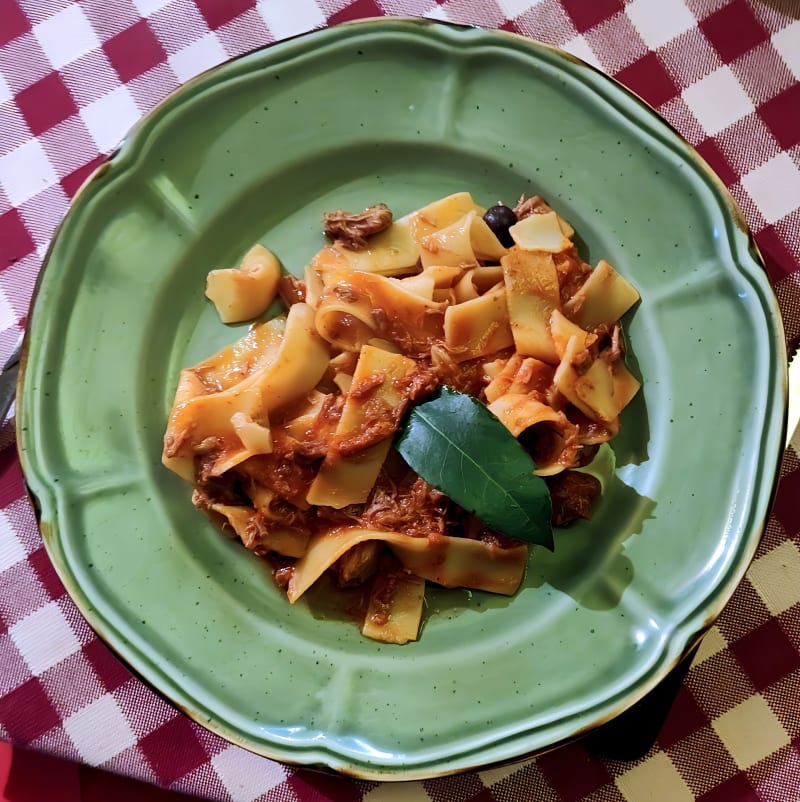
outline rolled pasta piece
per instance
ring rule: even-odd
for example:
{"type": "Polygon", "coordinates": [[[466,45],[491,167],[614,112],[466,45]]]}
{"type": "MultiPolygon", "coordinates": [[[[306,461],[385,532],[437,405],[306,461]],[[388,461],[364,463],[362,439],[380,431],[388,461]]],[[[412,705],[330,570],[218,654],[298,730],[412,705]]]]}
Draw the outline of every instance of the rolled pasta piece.
{"type": "Polygon", "coordinates": [[[572,243],[562,227],[561,222],[557,214],[553,211],[543,214],[532,214],[510,227],[509,232],[516,244],[521,248],[528,250],[537,250],[552,253],[557,253],[567,250],[572,247],[572,243]]]}
{"type": "Polygon", "coordinates": [[[491,265],[489,266],[480,266],[466,271],[462,277],[454,287],[455,303],[461,303],[476,298],[492,289],[497,288],[503,281],[503,274],[501,265],[491,265]]]}
{"type": "Polygon", "coordinates": [[[429,234],[422,239],[420,253],[423,266],[436,265],[477,265],[480,259],[499,260],[508,250],[503,246],[482,218],[472,209],[466,215],[447,226],[429,234]]]}
{"type": "Polygon", "coordinates": [[[558,363],[558,356],[549,327],[550,315],[560,304],[558,276],[552,256],[542,251],[532,251],[513,249],[501,259],[505,281],[510,324],[517,351],[526,356],[532,356],[547,362],[558,363]]]}
{"type": "Polygon", "coordinates": [[[471,224],[475,217],[475,211],[470,211],[463,217],[451,224],[424,237],[421,242],[421,261],[424,267],[431,265],[448,265],[462,266],[477,265],[478,261],[473,249],[471,241],[471,224]]]}
{"type": "Polygon", "coordinates": [[[316,328],[320,335],[332,345],[349,352],[358,353],[363,346],[378,335],[378,325],[373,315],[373,306],[367,294],[358,292],[345,282],[326,287],[318,299],[315,321],[316,328]]]}
{"type": "Polygon", "coordinates": [[[174,457],[191,458],[205,448],[209,440],[215,443],[216,459],[209,467],[209,476],[217,475],[252,455],[237,434],[233,416],[241,413],[235,420],[262,423],[272,411],[289,402],[306,394],[316,386],[327,368],[330,357],[327,344],[316,333],[313,326],[314,311],[304,303],[296,303],[290,308],[283,331],[277,341],[271,343],[270,355],[257,370],[248,373],[246,361],[240,368],[245,377],[217,392],[210,391],[189,397],[184,387],[179,393],[180,403],[173,405],[166,434],[163,456],[165,465],[170,468],[174,457]]]}
{"type": "Polygon", "coordinates": [[[394,221],[388,229],[370,237],[366,249],[358,251],[349,249],[338,243],[327,246],[317,253],[311,264],[314,269],[323,272],[333,269],[345,268],[370,272],[386,276],[390,276],[406,274],[416,266],[419,260],[419,245],[409,218],[403,218],[394,221]]]}
{"type": "Polygon", "coordinates": [[[555,374],[554,381],[560,392],[576,407],[590,419],[606,424],[614,424],[621,412],[638,391],[640,384],[629,372],[621,359],[611,362],[597,357],[587,365],[585,343],[580,336],[572,336],[569,341],[555,374]],[[576,364],[581,366],[580,370],[576,369],[576,364]]]}
{"type": "Polygon", "coordinates": [[[500,396],[487,407],[516,438],[526,434],[526,445],[536,465],[535,474],[542,476],[550,476],[576,465],[581,443],[578,438],[578,426],[568,420],[564,412],[556,410],[529,394],[510,393],[500,396]]]}
{"type": "Polygon", "coordinates": [[[550,330],[559,359],[562,359],[571,338],[575,337],[577,342],[581,344],[583,348],[588,347],[590,340],[590,334],[570,320],[557,309],[554,309],[550,318],[550,330]]]}
{"type": "Polygon", "coordinates": [[[324,288],[323,280],[321,273],[313,268],[312,265],[307,265],[304,270],[305,297],[305,301],[311,308],[316,310],[319,297],[324,288]]]}
{"type": "Polygon", "coordinates": [[[331,565],[356,544],[369,540],[379,540],[385,542],[405,568],[416,575],[446,587],[464,587],[512,596],[520,585],[528,558],[528,548],[525,544],[505,549],[484,541],[460,537],[443,536],[433,539],[410,536],[402,533],[355,527],[344,527],[318,533],[312,537],[305,555],[296,564],[287,588],[288,600],[294,604],[331,565]]]}
{"type": "Polygon", "coordinates": [[[363,635],[377,641],[396,644],[403,644],[417,639],[423,610],[425,587],[425,580],[408,572],[396,560],[392,559],[383,562],[373,582],[361,631],[363,635]]]}
{"type": "Polygon", "coordinates": [[[287,557],[300,558],[305,554],[310,536],[309,532],[284,526],[265,527],[264,519],[250,507],[213,503],[206,506],[207,510],[222,517],[235,534],[250,551],[273,552],[287,557]]]}
{"type": "Polygon", "coordinates": [[[437,291],[449,290],[456,281],[460,279],[464,272],[462,268],[456,266],[434,265],[426,268],[420,273],[400,280],[405,290],[413,293],[428,301],[434,301],[437,291]]]}
{"type": "Polygon", "coordinates": [[[459,362],[495,353],[514,344],[509,318],[505,289],[501,287],[468,301],[450,306],[446,310],[444,316],[444,328],[445,342],[455,361],[459,362]]]}
{"type": "Polygon", "coordinates": [[[580,326],[589,329],[602,324],[612,324],[618,321],[640,298],[639,292],[605,260],[600,260],[597,266],[589,275],[585,282],[565,305],[564,312],[580,326]]]}
{"type": "Polygon", "coordinates": [[[336,346],[347,350],[356,351],[375,337],[387,339],[401,346],[404,351],[415,354],[425,353],[432,343],[443,338],[443,322],[446,303],[430,301],[407,289],[401,280],[358,271],[340,270],[324,275],[325,287],[318,301],[316,323],[320,335],[336,346]]]}
{"type": "Polygon", "coordinates": [[[252,319],[262,314],[275,299],[281,274],[281,267],[275,255],[261,244],[256,244],[247,252],[238,268],[213,270],[208,273],[205,294],[214,304],[223,323],[234,323],[252,319]]]}
{"type": "MultiPolygon", "coordinates": [[[[246,335],[195,366],[184,371],[184,373],[192,373],[201,383],[201,388],[193,394],[206,394],[228,389],[272,363],[276,358],[286,327],[286,316],[281,316],[264,323],[259,323],[252,326],[246,335]]],[[[180,392],[180,387],[175,399],[178,404],[180,392]]]]}
{"type": "Polygon", "coordinates": [[[490,404],[502,395],[511,393],[520,394],[538,393],[543,396],[552,385],[555,371],[554,366],[532,357],[524,357],[515,352],[499,370],[494,370],[491,380],[485,389],[485,395],[490,404]]]}
{"type": "Polygon", "coordinates": [[[459,192],[438,200],[412,213],[402,220],[408,220],[413,237],[420,247],[423,239],[427,236],[454,223],[470,212],[483,216],[485,209],[476,203],[469,192],[459,192]]]}

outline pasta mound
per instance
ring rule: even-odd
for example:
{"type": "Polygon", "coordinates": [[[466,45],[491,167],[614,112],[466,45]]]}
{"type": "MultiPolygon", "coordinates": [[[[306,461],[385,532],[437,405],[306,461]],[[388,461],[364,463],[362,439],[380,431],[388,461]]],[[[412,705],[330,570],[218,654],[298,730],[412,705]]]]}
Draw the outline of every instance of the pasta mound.
{"type": "Polygon", "coordinates": [[[540,198],[520,199],[503,245],[468,192],[448,196],[396,220],[381,204],[379,226],[368,217],[337,212],[331,238],[305,269],[302,281],[286,275],[277,283],[288,313],[253,325],[246,336],[202,362],[181,372],[164,440],[163,463],[193,485],[193,503],[256,554],[270,560],[278,585],[293,603],[326,573],[341,586],[363,588],[359,612],[365,637],[399,644],[418,638],[426,582],[512,595],[522,582],[529,547],[491,530],[414,474],[391,445],[408,409],[443,384],[478,398],[527,449],[551,490],[555,526],[587,516],[600,485],[591,476],[572,470],[590,462],[598,446],[617,435],[620,414],[640,388],[626,367],[619,319],[640,298],[636,290],[604,259],[592,269],[578,255],[572,227],[540,198]],[[350,217],[360,226],[347,235],[350,217]]]}

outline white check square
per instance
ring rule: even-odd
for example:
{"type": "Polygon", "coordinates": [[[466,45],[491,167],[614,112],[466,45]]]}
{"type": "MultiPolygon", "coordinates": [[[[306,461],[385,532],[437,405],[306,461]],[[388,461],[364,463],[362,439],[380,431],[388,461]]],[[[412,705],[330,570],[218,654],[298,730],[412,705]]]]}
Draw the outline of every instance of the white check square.
{"type": "Polygon", "coordinates": [[[72,4],[33,27],[33,33],[54,69],[58,69],[78,58],[85,53],[100,47],[100,42],[94,30],[79,5],[72,4]]]}
{"type": "Polygon", "coordinates": [[[722,66],[707,76],[692,84],[683,91],[682,96],[687,105],[708,134],[713,136],[755,110],[754,104],[739,82],[732,70],[727,66],[722,66]]]}
{"type": "Polygon", "coordinates": [[[798,44],[800,41],[800,20],[795,20],[791,24],[772,35],[772,43],[775,49],[784,60],[795,77],[800,81],[800,47],[798,44]]]}
{"type": "Polygon", "coordinates": [[[13,98],[13,94],[11,89],[5,79],[2,73],[0,71],[0,103],[3,103],[13,98]]]}
{"type": "Polygon", "coordinates": [[[107,694],[79,710],[64,720],[63,727],[80,754],[83,761],[92,766],[100,765],[136,743],[136,737],[127,720],[112,695],[107,694]]]}
{"type": "Polygon", "coordinates": [[[149,16],[158,11],[170,3],[173,0],[133,0],[133,3],[136,8],[143,17],[149,16]]]}
{"type": "Polygon", "coordinates": [[[645,799],[652,794],[654,788],[658,789],[658,798],[672,802],[692,802],[695,798],[685,781],[667,754],[663,752],[658,752],[646,760],[621,774],[616,779],[616,783],[625,800],[645,799]]]}
{"type": "Polygon", "coordinates": [[[542,0],[534,0],[534,3],[529,0],[497,0],[497,3],[507,18],[514,19],[530,9],[534,5],[542,0]]]}
{"type": "Polygon", "coordinates": [[[563,49],[595,67],[602,70],[602,66],[596,56],[589,43],[583,35],[579,34],[562,45],[563,49]]]}
{"type": "Polygon", "coordinates": [[[214,756],[211,761],[213,766],[234,802],[250,802],[260,797],[281,783],[287,776],[286,769],[278,763],[271,762],[235,746],[230,746],[214,756]]]}
{"type": "Polygon", "coordinates": [[[10,628],[9,633],[15,645],[34,675],[40,674],[80,649],[80,643],[56,601],[52,601],[26,617],[10,628]]]}
{"type": "Polygon", "coordinates": [[[696,25],[696,20],[694,16],[682,0],[659,0],[655,2],[651,0],[634,0],[624,9],[627,15],[648,47],[654,50],[660,47],[696,25]]]}
{"type": "Polygon", "coordinates": [[[209,32],[188,46],[169,56],[168,61],[177,78],[182,82],[186,81],[203,71],[226,60],[227,56],[226,52],[215,33],[209,32]]]}
{"type": "MultiPolygon", "coordinates": [[[[26,551],[15,533],[12,525],[4,511],[0,509],[0,573],[16,564],[26,557],[26,551]]],[[[4,293],[0,292],[0,329],[4,329],[15,322],[13,310],[4,293]],[[11,323],[6,322],[10,316],[11,323]]]]}
{"type": "Polygon", "coordinates": [[[0,184],[12,205],[19,206],[57,181],[56,173],[46,153],[38,140],[31,138],[28,142],[0,157],[0,184]]]}
{"type": "Polygon", "coordinates": [[[260,2],[257,7],[260,15],[276,39],[282,39],[302,33],[325,24],[326,18],[320,10],[315,0],[292,0],[291,4],[286,3],[260,2]]]}
{"type": "Polygon", "coordinates": [[[800,602],[800,587],[796,579],[800,574],[800,551],[794,542],[787,540],[765,555],[755,560],[751,565],[747,575],[749,580],[772,615],[777,616],[800,602]]]}
{"type": "Polygon", "coordinates": [[[750,172],[741,178],[741,183],[747,193],[758,208],[768,224],[774,223],[795,210],[800,196],[800,171],[788,153],[779,154],[750,172]]]}
{"type": "Polygon", "coordinates": [[[141,116],[138,108],[129,90],[124,86],[120,86],[94,101],[80,110],[80,115],[98,149],[102,153],[107,153],[115,148],[141,116]]]}
{"type": "Polygon", "coordinates": [[[756,694],[712,721],[712,726],[740,769],[746,769],[773,753],[788,745],[791,739],[780,721],[761,694],[756,694]]]}
{"type": "Polygon", "coordinates": [[[424,16],[429,19],[447,22],[451,20],[444,6],[440,5],[437,5],[424,15],[424,16]]]}

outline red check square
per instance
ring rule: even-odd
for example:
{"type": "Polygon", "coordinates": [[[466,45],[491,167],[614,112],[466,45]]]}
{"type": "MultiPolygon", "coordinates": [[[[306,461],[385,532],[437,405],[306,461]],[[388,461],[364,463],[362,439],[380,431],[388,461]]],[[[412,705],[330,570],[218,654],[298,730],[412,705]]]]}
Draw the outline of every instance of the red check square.
{"type": "Polygon", "coordinates": [[[0,270],[18,261],[24,256],[32,252],[35,248],[35,244],[24,223],[17,209],[13,209],[0,216],[0,270]]]}
{"type": "Polygon", "coordinates": [[[0,0],[0,20],[2,20],[2,24],[0,24],[0,46],[4,45],[8,42],[17,37],[30,30],[31,27],[30,22],[15,0],[0,0]]]}
{"type": "Polygon", "coordinates": [[[651,52],[616,74],[616,78],[654,107],[658,107],[678,95],[680,90],[655,53],[651,52]]]}
{"type": "Polygon", "coordinates": [[[703,20],[699,27],[727,64],[769,38],[768,34],[755,16],[746,0],[734,0],[729,4],[703,20]]]}
{"type": "Polygon", "coordinates": [[[539,766],[545,776],[564,802],[575,802],[594,793],[607,784],[613,782],[613,778],[602,763],[591,758],[582,745],[577,743],[568,745],[542,755],[538,759],[539,766]]]}
{"type": "Polygon", "coordinates": [[[730,187],[739,180],[739,176],[733,169],[729,163],[724,153],[713,138],[707,138],[696,146],[697,151],[705,160],[723,182],[726,186],[730,187]]]}
{"type": "Polygon", "coordinates": [[[772,225],[758,232],[756,239],[759,250],[763,257],[766,269],[772,283],[776,284],[789,276],[797,270],[797,264],[785,241],[772,225]]]}
{"type": "Polygon", "coordinates": [[[773,509],[773,513],[784,527],[788,537],[795,538],[800,532],[800,525],[797,514],[797,500],[800,496],[800,471],[785,476],[780,480],[773,509]]]}
{"type": "Polygon", "coordinates": [[[76,113],[78,109],[69,91],[58,73],[54,72],[24,89],[16,96],[16,102],[32,133],[38,135],[51,128],[76,113]]]}
{"type": "Polygon", "coordinates": [[[184,716],[180,715],[173,718],[144,737],[139,743],[139,747],[152,767],[160,784],[166,786],[203,764],[209,758],[193,730],[192,724],[184,716]]]}
{"type": "Polygon", "coordinates": [[[782,148],[787,150],[800,143],[800,83],[795,83],[789,88],[765,103],[758,109],[758,114],[768,127],[782,148]]]}
{"type": "Polygon", "coordinates": [[[746,775],[742,774],[738,774],[725,781],[710,791],[697,797],[697,802],[734,802],[734,800],[740,800],[745,802],[762,798],[756,792],[746,775]]]}
{"type": "Polygon", "coordinates": [[[688,689],[684,686],[679,690],[669,714],[658,736],[658,742],[662,749],[667,749],[689,735],[702,729],[708,722],[707,717],[688,689]]]}
{"type": "Polygon", "coordinates": [[[194,0],[197,6],[205,20],[211,30],[214,30],[226,24],[236,17],[255,6],[255,0],[194,0]]]}
{"type": "MultiPolygon", "coordinates": [[[[7,449],[0,453],[0,508],[4,509],[24,495],[25,491],[25,485],[19,461],[13,449],[7,449]]],[[[16,238],[12,240],[12,245],[16,245],[14,262],[29,254],[27,245],[20,236],[16,221],[8,222],[13,228],[6,229],[16,238]],[[25,251],[21,252],[24,247],[25,251]]],[[[17,212],[12,210],[8,215],[17,215],[19,222],[23,221],[17,212]]],[[[6,266],[1,261],[0,269],[6,266]]]]}
{"type": "MultiPolygon", "coordinates": [[[[301,769],[288,779],[287,783],[297,800],[337,800],[337,802],[363,802],[363,791],[359,786],[344,778],[322,774],[317,772],[301,769]]],[[[490,798],[487,802],[492,802],[490,798]]]]}
{"type": "Polygon", "coordinates": [[[345,8],[334,14],[329,18],[329,25],[333,25],[348,21],[379,16],[382,16],[383,12],[379,5],[373,0],[357,0],[345,8]]]}
{"type": "Polygon", "coordinates": [[[45,590],[48,595],[51,599],[57,599],[65,594],[65,589],[55,570],[51,561],[45,550],[44,545],[28,556],[28,561],[45,590]]]}
{"type": "Polygon", "coordinates": [[[42,684],[37,678],[33,677],[10,693],[0,698],[0,722],[11,741],[24,744],[29,743],[60,723],[60,719],[42,684]]]}
{"type": "Polygon", "coordinates": [[[145,19],[140,21],[116,35],[103,44],[103,49],[120,78],[123,82],[127,82],[149,70],[167,59],[166,52],[145,19]]]}
{"type": "Polygon", "coordinates": [[[619,0],[594,0],[590,2],[573,2],[565,4],[566,12],[572,20],[578,32],[582,33],[619,12],[623,10],[623,3],[619,0]]]}
{"type": "Polygon", "coordinates": [[[61,185],[65,193],[72,198],[86,179],[98,165],[105,161],[105,156],[98,156],[70,173],[61,180],[61,185]]]}
{"type": "Polygon", "coordinates": [[[730,645],[730,649],[758,691],[762,691],[775,682],[788,675],[800,667],[800,655],[796,652],[783,629],[774,617],[767,622],[730,645]]]}
{"type": "Polygon", "coordinates": [[[101,641],[95,639],[84,647],[83,654],[91,665],[104,687],[108,691],[113,691],[129,680],[132,675],[101,641]]]}

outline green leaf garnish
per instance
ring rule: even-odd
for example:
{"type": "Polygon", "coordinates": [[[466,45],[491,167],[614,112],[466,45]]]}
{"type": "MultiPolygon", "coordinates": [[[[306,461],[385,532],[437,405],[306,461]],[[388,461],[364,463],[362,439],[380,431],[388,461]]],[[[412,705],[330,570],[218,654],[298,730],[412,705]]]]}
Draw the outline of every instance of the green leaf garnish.
{"type": "Polygon", "coordinates": [[[410,467],[426,481],[469,512],[474,514],[491,529],[519,540],[553,549],[550,494],[545,481],[534,473],[535,463],[517,440],[485,406],[469,395],[442,386],[431,399],[410,410],[394,445],[410,467]]]}

